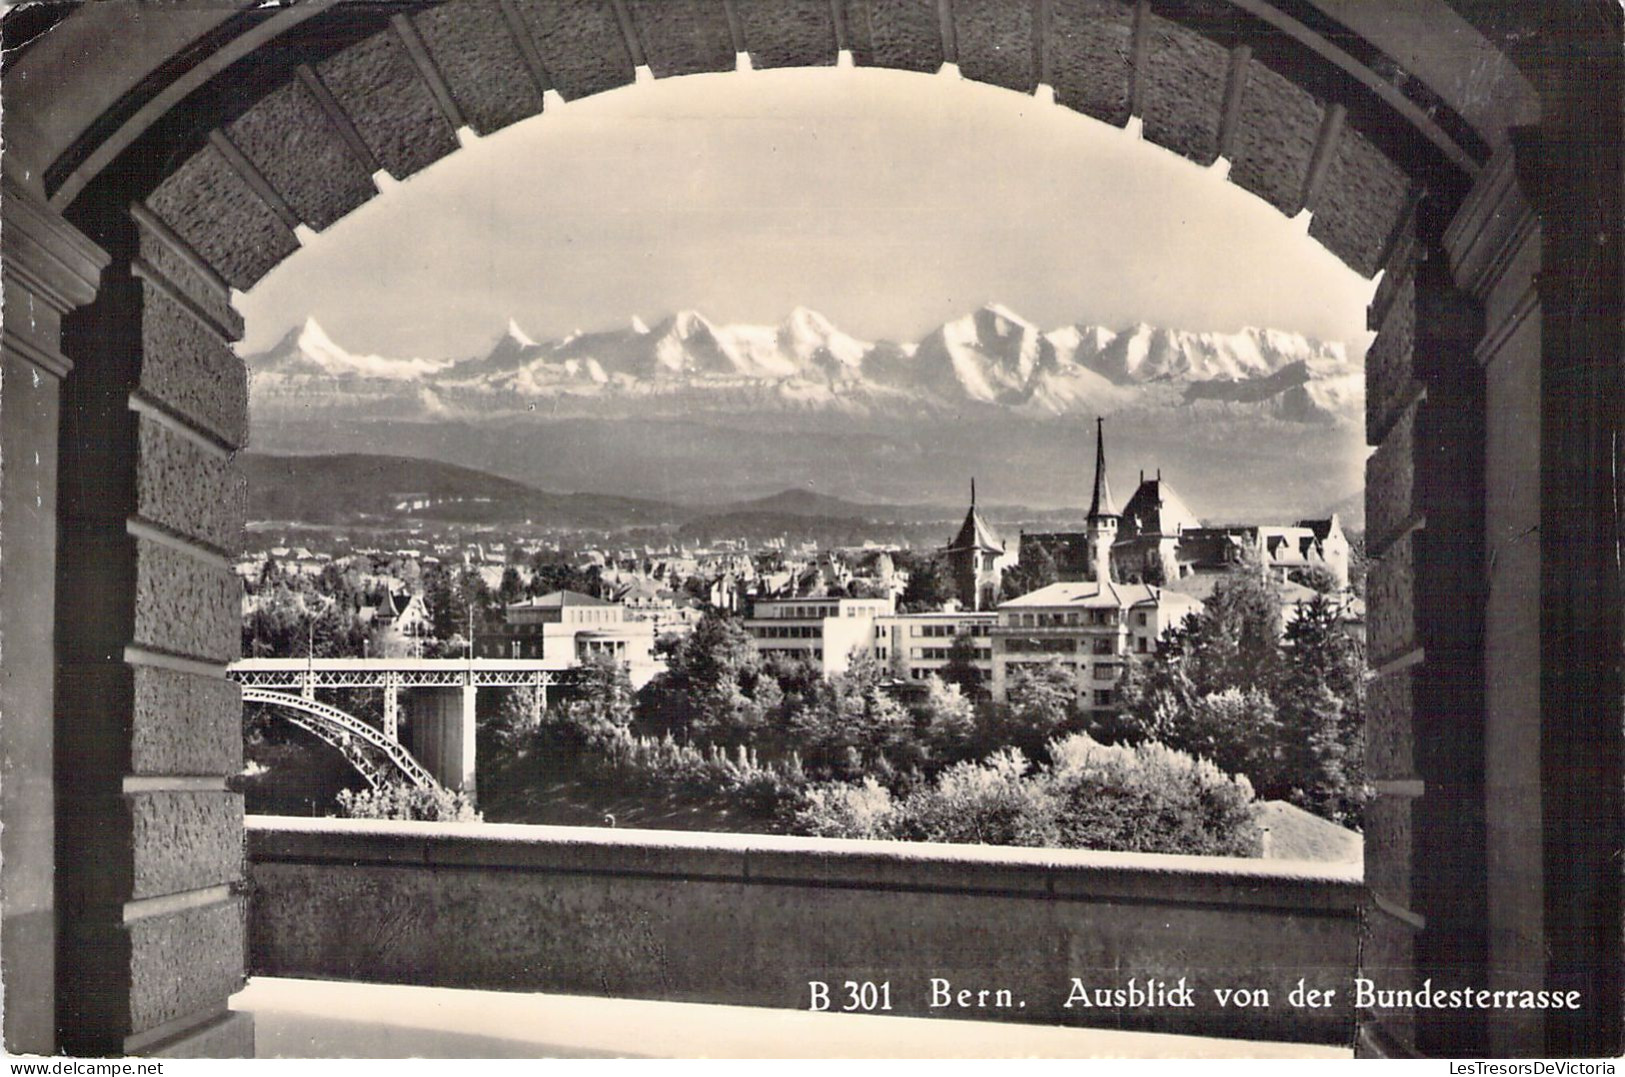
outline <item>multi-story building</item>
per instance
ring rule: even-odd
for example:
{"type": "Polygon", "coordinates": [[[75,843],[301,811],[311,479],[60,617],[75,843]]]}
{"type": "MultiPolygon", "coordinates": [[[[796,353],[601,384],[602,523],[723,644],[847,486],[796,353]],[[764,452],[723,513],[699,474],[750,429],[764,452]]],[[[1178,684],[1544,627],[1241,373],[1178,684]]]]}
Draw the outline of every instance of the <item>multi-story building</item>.
{"type": "Polygon", "coordinates": [[[873,653],[877,620],[895,612],[892,598],[828,598],[759,598],[754,601],[751,614],[743,623],[758,653],[764,657],[781,656],[810,662],[826,675],[843,672],[848,668],[853,655],[873,653]]]}
{"type": "Polygon", "coordinates": [[[1200,601],[1190,596],[1148,584],[1117,584],[1109,580],[1060,582],[1003,603],[998,607],[996,624],[990,629],[992,698],[1006,702],[1010,677],[1024,667],[1042,665],[1055,659],[1078,675],[1079,691],[1089,709],[1109,709],[1116,704],[1116,690],[1131,656],[1153,653],[1164,630],[1202,607],[1200,601]]]}
{"type": "Polygon", "coordinates": [[[874,655],[897,680],[924,681],[933,674],[939,674],[948,661],[950,651],[957,639],[968,638],[973,646],[973,664],[986,684],[992,675],[991,631],[998,617],[994,611],[950,610],[938,612],[895,615],[878,618],[875,623],[874,655]]]}
{"type": "Polygon", "coordinates": [[[647,682],[658,671],[653,656],[654,630],[651,621],[628,619],[624,606],[566,589],[505,606],[502,625],[475,633],[474,652],[477,658],[535,658],[567,668],[596,655],[611,655],[626,665],[635,687],[647,682]]]}

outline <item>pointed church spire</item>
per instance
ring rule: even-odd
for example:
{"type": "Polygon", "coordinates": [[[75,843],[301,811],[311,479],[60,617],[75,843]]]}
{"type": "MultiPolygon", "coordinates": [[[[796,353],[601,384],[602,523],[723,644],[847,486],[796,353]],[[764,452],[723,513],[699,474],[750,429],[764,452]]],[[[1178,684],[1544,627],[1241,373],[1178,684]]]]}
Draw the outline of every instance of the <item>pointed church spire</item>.
{"type": "Polygon", "coordinates": [[[1090,520],[1105,516],[1118,516],[1109,488],[1104,457],[1103,418],[1097,417],[1097,452],[1093,496],[1088,516],[1090,520]]]}
{"type": "Polygon", "coordinates": [[[970,479],[970,505],[974,510],[976,503],[976,488],[974,475],[970,479]]]}

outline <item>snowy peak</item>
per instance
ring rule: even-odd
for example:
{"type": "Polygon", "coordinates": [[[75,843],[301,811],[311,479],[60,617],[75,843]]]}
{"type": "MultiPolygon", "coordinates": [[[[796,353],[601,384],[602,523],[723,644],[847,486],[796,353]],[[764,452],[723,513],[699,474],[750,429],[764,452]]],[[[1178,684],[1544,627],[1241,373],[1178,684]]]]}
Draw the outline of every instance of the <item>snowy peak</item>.
{"type": "Polygon", "coordinates": [[[1110,413],[1132,407],[1246,410],[1293,422],[1357,422],[1363,405],[1363,372],[1342,347],[1281,330],[1248,328],[1232,333],[1198,332],[1140,324],[1119,330],[1079,322],[1046,331],[1008,307],[993,302],[935,328],[916,343],[866,342],[847,333],[818,311],[796,306],[778,325],[722,324],[690,308],[648,324],[635,315],[620,327],[537,342],[513,319],[484,355],[460,361],[391,358],[348,352],[311,319],[267,351],[249,359],[262,395],[285,379],[307,391],[324,379],[337,386],[366,379],[375,395],[387,381],[399,381],[403,399],[461,400],[473,415],[531,408],[536,397],[594,399],[608,393],[623,401],[684,400],[689,407],[756,410],[992,408],[1012,410],[1033,418],[1110,413]]]}
{"type": "Polygon", "coordinates": [[[247,358],[246,363],[257,373],[274,373],[347,379],[368,378],[391,379],[420,378],[440,373],[452,365],[451,361],[419,358],[392,358],[370,354],[352,353],[335,342],[312,315],[300,328],[291,331],[269,350],[247,358]]]}

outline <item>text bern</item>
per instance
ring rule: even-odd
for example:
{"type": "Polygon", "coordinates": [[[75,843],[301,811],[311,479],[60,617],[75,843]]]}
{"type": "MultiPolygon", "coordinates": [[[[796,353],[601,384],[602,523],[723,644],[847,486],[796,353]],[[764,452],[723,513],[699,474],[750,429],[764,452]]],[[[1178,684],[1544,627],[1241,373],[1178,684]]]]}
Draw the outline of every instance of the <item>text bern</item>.
{"type": "Polygon", "coordinates": [[[1087,987],[1080,978],[1072,978],[1070,991],[1063,1008],[1186,1008],[1195,1006],[1193,990],[1187,986],[1186,979],[1182,977],[1174,984],[1156,979],[1148,979],[1142,983],[1138,978],[1131,978],[1126,985],[1114,987],[1087,987]]]}

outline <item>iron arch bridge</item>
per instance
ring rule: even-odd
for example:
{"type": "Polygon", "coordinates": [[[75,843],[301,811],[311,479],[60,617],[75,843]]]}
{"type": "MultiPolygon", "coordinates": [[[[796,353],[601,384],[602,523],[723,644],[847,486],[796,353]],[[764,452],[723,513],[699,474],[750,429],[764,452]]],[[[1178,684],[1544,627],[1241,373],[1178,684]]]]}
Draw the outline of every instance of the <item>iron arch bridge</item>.
{"type": "Polygon", "coordinates": [[[446,789],[474,796],[476,780],[475,737],[475,691],[480,688],[531,688],[537,714],[545,709],[548,689],[569,678],[568,662],[531,659],[311,658],[250,658],[231,664],[228,674],[241,685],[243,702],[282,706],[290,720],[340,750],[374,789],[400,775],[420,789],[446,789]],[[382,729],[317,699],[318,691],[376,689],[383,692],[382,729]],[[410,717],[410,738],[402,739],[401,709],[404,702],[410,717]]]}
{"type": "Polygon", "coordinates": [[[242,702],[268,704],[283,708],[289,720],[339,750],[373,788],[382,788],[397,773],[417,788],[439,792],[443,787],[423,764],[400,742],[389,738],[365,722],[337,708],[303,696],[262,688],[243,687],[242,702]]]}

